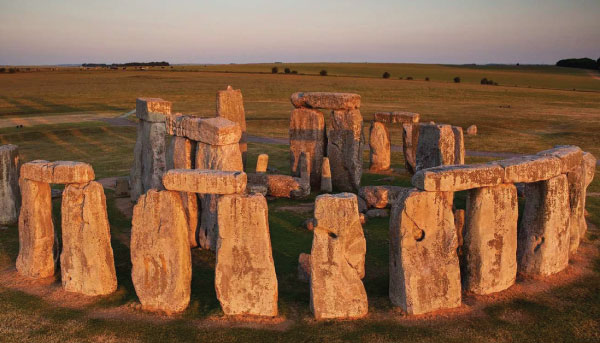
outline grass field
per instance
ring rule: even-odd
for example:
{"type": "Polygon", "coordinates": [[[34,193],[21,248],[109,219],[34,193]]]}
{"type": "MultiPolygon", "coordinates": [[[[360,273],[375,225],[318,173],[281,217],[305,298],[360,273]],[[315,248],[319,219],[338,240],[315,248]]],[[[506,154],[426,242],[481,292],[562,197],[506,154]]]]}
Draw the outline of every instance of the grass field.
{"type": "MultiPolygon", "coordinates": [[[[97,122],[52,123],[51,118],[86,113],[111,113],[116,116],[133,109],[136,96],[157,96],[173,101],[175,110],[206,116],[214,115],[215,92],[229,84],[243,90],[250,134],[271,137],[286,137],[290,110],[289,95],[298,90],[348,91],[360,93],[363,100],[362,113],[368,121],[377,110],[407,110],[421,113],[423,119],[464,126],[477,124],[480,135],[467,137],[466,148],[472,150],[516,152],[534,152],[559,144],[576,144],[600,157],[600,93],[595,91],[600,82],[583,72],[547,67],[468,67],[419,65],[386,65],[393,79],[381,80],[379,65],[343,64],[339,65],[295,65],[290,67],[307,74],[323,69],[344,77],[301,75],[270,75],[271,65],[177,66],[176,71],[83,71],[66,69],[50,72],[0,74],[0,119],[48,116],[50,124],[20,128],[8,127],[0,129],[0,144],[19,144],[23,159],[74,160],[91,162],[98,178],[129,174],[136,128],[97,122]],[[479,72],[501,83],[503,74],[522,87],[484,86],[478,84],[479,72]],[[418,78],[430,76],[431,82],[398,80],[396,74],[418,78]],[[460,84],[451,83],[451,78],[458,75],[465,80],[460,84]],[[573,92],[570,88],[591,90],[573,92]]],[[[496,342],[532,341],[596,342],[600,340],[600,264],[597,251],[600,246],[600,197],[588,197],[590,228],[582,254],[571,269],[575,270],[589,258],[588,272],[567,282],[552,282],[552,286],[535,292],[477,299],[467,295],[463,312],[416,320],[405,317],[392,307],[387,297],[388,237],[388,219],[371,220],[366,224],[367,252],[365,285],[369,298],[369,317],[365,320],[345,322],[314,322],[308,309],[309,286],[296,280],[297,256],[310,250],[312,234],[300,226],[312,213],[288,210],[298,201],[278,200],[269,202],[269,219],[274,258],[279,284],[279,307],[284,321],[275,325],[239,323],[232,325],[222,320],[214,289],[214,254],[194,249],[191,306],[181,315],[169,318],[136,310],[137,299],[131,283],[128,241],[131,223],[117,208],[113,192],[106,190],[119,287],[115,294],[103,299],[87,301],[61,291],[58,283],[48,286],[12,287],[3,279],[11,275],[18,250],[17,227],[0,229],[0,341],[97,342],[232,341],[328,341],[384,342],[397,341],[441,342],[491,341],[496,342]]],[[[249,165],[253,166],[259,153],[269,153],[271,165],[285,173],[289,171],[287,145],[249,143],[249,165]]],[[[362,184],[383,184],[382,175],[364,174],[362,184]]],[[[392,184],[407,186],[411,183],[407,173],[399,172],[392,184]]],[[[402,155],[393,153],[393,166],[401,170],[402,155]]],[[[55,199],[55,223],[60,224],[60,202],[55,199]]],[[[588,191],[600,193],[600,182],[597,177],[588,191]]],[[[463,206],[464,194],[457,194],[457,206],[463,206]]],[[[470,163],[491,158],[468,158],[470,163]]],[[[392,131],[396,143],[400,135],[392,131]]],[[[517,287],[526,287],[529,283],[521,282],[517,287]]],[[[300,203],[309,203],[314,195],[300,203]]]]}

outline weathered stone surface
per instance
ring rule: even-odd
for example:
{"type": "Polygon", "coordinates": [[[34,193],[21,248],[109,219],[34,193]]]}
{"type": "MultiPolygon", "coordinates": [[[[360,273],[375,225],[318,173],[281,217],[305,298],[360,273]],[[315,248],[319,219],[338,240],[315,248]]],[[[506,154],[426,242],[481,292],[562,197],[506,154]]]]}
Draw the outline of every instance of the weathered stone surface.
{"type": "Polygon", "coordinates": [[[306,283],[310,282],[311,274],[311,254],[302,253],[299,255],[298,266],[298,279],[303,282],[307,282],[306,283]]]}
{"type": "Polygon", "coordinates": [[[511,184],[505,184],[492,187],[486,187],[474,189],[469,192],[467,203],[466,227],[464,233],[462,273],[463,285],[466,290],[478,294],[488,294],[504,290],[514,284],[516,278],[517,268],[516,254],[517,248],[517,237],[518,205],[516,187],[511,184]]]}
{"type": "Polygon", "coordinates": [[[464,164],[465,155],[464,138],[463,131],[462,127],[452,126],[452,129],[454,136],[455,141],[454,146],[454,164],[456,165],[460,164],[464,164]]]}
{"type": "Polygon", "coordinates": [[[93,181],[87,184],[68,184],[63,193],[61,209],[62,223],[62,251],[60,256],[61,274],[62,285],[65,290],[92,296],[109,294],[117,290],[117,283],[108,217],[103,186],[97,182],[93,181]]]}
{"type": "Polygon", "coordinates": [[[291,103],[297,108],[302,108],[302,107],[318,109],[345,110],[357,109],[360,108],[361,98],[359,94],[345,93],[312,92],[298,92],[291,95],[291,103]]]}
{"type": "Polygon", "coordinates": [[[466,133],[468,135],[477,135],[477,126],[475,125],[471,125],[467,128],[466,133]]]}
{"type": "Polygon", "coordinates": [[[402,129],[403,152],[405,161],[405,167],[409,173],[414,174],[416,170],[416,153],[418,145],[419,129],[420,125],[417,123],[412,124],[403,124],[402,129]]]}
{"type": "Polygon", "coordinates": [[[16,145],[0,145],[0,225],[12,225],[18,222],[18,217],[21,204],[21,198],[18,181],[20,164],[18,148],[16,145]]]}
{"type": "Polygon", "coordinates": [[[314,218],[307,218],[303,223],[303,227],[307,229],[309,231],[313,231],[316,225],[316,222],[314,218]]]}
{"type": "Polygon", "coordinates": [[[359,196],[365,200],[367,208],[382,208],[391,207],[398,197],[407,192],[411,190],[411,188],[402,187],[396,186],[362,186],[359,191],[359,196]]]}
{"type": "Polygon", "coordinates": [[[307,196],[310,192],[310,185],[301,181],[303,179],[285,175],[268,174],[267,177],[268,195],[275,197],[296,198],[307,196]]]}
{"type": "Polygon", "coordinates": [[[539,152],[537,155],[546,156],[552,156],[560,159],[561,163],[561,172],[566,173],[572,170],[581,166],[583,156],[583,152],[579,147],[575,146],[562,146],[558,145],[551,149],[539,152]]]}
{"type": "Polygon", "coordinates": [[[489,163],[462,165],[453,165],[436,167],[418,171],[412,178],[412,184],[420,190],[431,191],[460,191],[475,188],[493,186],[498,185],[503,183],[504,175],[504,168],[495,162],[489,163]]]}
{"type": "Polygon", "coordinates": [[[241,131],[241,137],[239,141],[244,167],[246,166],[247,144],[246,123],[242,92],[238,89],[234,89],[229,85],[226,90],[221,90],[217,92],[217,96],[216,107],[217,117],[222,117],[239,124],[241,131]]]}
{"type": "Polygon", "coordinates": [[[210,145],[198,142],[196,152],[196,169],[206,169],[228,171],[243,171],[243,163],[240,149],[238,144],[234,144],[219,146],[210,145]]]}
{"type": "Polygon", "coordinates": [[[129,187],[129,178],[127,177],[117,177],[115,181],[115,197],[121,198],[124,197],[128,197],[130,196],[129,187]]]}
{"type": "Polygon", "coordinates": [[[446,165],[454,164],[455,160],[455,142],[454,133],[451,125],[420,124],[419,135],[416,156],[416,170],[418,171],[423,169],[446,165]]]}
{"type": "Polygon", "coordinates": [[[384,218],[389,216],[389,210],[385,209],[369,209],[365,214],[367,218],[384,218]]]}
{"type": "Polygon", "coordinates": [[[139,119],[150,122],[159,122],[161,123],[165,121],[165,115],[171,114],[171,102],[163,100],[159,98],[137,98],[136,101],[136,115],[139,119]]]}
{"type": "Polygon", "coordinates": [[[272,254],[268,220],[268,209],[266,199],[260,194],[253,195],[226,195],[218,198],[218,221],[219,231],[215,273],[215,287],[218,299],[225,315],[241,315],[276,316],[278,312],[277,308],[278,286],[272,254]]]}
{"type": "MultiPolygon", "coordinates": [[[[585,209],[587,190],[588,187],[591,183],[593,181],[597,162],[595,157],[589,152],[584,152],[582,165],[583,171],[583,190],[582,195],[583,201],[584,215],[585,217],[585,209]]],[[[580,228],[580,237],[584,237],[587,230],[587,223],[584,219],[580,228]]]]}
{"type": "Polygon", "coordinates": [[[360,196],[357,197],[358,204],[358,208],[360,213],[362,213],[366,212],[368,208],[367,205],[366,201],[360,196]]]}
{"type": "Polygon", "coordinates": [[[181,199],[177,192],[149,190],[146,194],[142,195],[135,206],[133,212],[130,247],[132,267],[132,279],[136,293],[143,307],[150,310],[158,310],[170,313],[183,311],[189,305],[191,282],[191,256],[188,235],[188,227],[181,199]]]}
{"type": "Polygon", "coordinates": [[[518,246],[517,255],[519,272],[532,275],[549,275],[562,271],[568,264],[570,240],[569,231],[569,219],[570,215],[568,182],[566,175],[560,175],[549,180],[526,184],[526,201],[523,216],[518,234],[518,246]]]}
{"type": "Polygon", "coordinates": [[[168,134],[182,137],[186,137],[192,140],[212,145],[223,145],[238,144],[242,136],[242,130],[238,124],[223,117],[203,118],[178,114],[173,114],[166,117],[166,126],[168,134]]]}
{"type": "Polygon", "coordinates": [[[258,159],[257,157],[256,173],[265,173],[267,172],[269,156],[266,154],[259,154],[258,159]]]}
{"type": "Polygon", "coordinates": [[[362,155],[364,138],[362,133],[363,123],[362,117],[359,110],[351,110],[349,111],[333,111],[330,122],[327,127],[327,136],[328,140],[327,153],[330,163],[332,178],[332,185],[337,189],[343,191],[358,191],[362,174],[363,154],[362,155]]]}
{"type": "Polygon", "coordinates": [[[418,123],[421,116],[417,113],[408,112],[400,111],[395,111],[393,112],[379,112],[375,113],[374,117],[376,122],[387,123],[399,123],[403,124],[408,123],[418,123]]]}
{"type": "Polygon", "coordinates": [[[519,157],[499,161],[495,162],[499,164],[505,169],[504,183],[530,183],[549,179],[561,174],[562,164],[560,159],[552,156],[531,155],[519,157]]]}
{"type": "Polygon", "coordinates": [[[389,132],[383,123],[375,121],[371,123],[369,140],[370,150],[370,171],[385,171],[390,169],[391,157],[391,146],[389,132]]]}
{"type": "Polygon", "coordinates": [[[463,236],[463,232],[465,228],[465,210],[461,209],[458,209],[454,210],[454,224],[456,229],[457,235],[458,246],[457,253],[459,257],[459,259],[462,257],[463,253],[463,245],[464,241],[463,236]]]}
{"type": "Polygon", "coordinates": [[[414,190],[405,194],[397,200],[392,208],[390,222],[390,277],[389,294],[393,305],[399,306],[409,314],[422,314],[440,309],[458,307],[461,303],[461,286],[459,264],[457,253],[457,238],[452,209],[453,192],[425,192],[414,190]]]}
{"type": "Polygon", "coordinates": [[[322,192],[328,193],[332,192],[332,188],[331,171],[330,167],[329,158],[328,157],[324,157],[323,159],[321,171],[321,181],[320,188],[322,192]]]}
{"type": "Polygon", "coordinates": [[[245,172],[233,171],[207,170],[196,169],[171,169],[163,176],[163,182],[165,189],[169,190],[185,192],[211,194],[233,194],[245,192],[247,182],[247,178],[245,172]]]}
{"type": "Polygon", "coordinates": [[[358,318],[366,316],[368,309],[367,293],[361,280],[365,273],[364,267],[366,248],[366,243],[359,217],[356,195],[349,193],[341,193],[334,195],[321,195],[316,198],[314,216],[317,222],[314,232],[311,254],[311,307],[316,319],[349,318],[358,318]]]}
{"type": "Polygon", "coordinates": [[[16,262],[16,269],[22,275],[33,278],[44,278],[54,275],[54,258],[53,254],[54,234],[54,226],[52,220],[52,207],[50,185],[47,183],[23,179],[19,180],[20,185],[22,200],[18,226],[19,230],[19,253],[16,262]]]}
{"type": "Polygon", "coordinates": [[[323,158],[325,150],[325,123],[323,113],[318,110],[301,108],[292,110],[290,118],[289,134],[290,144],[290,167],[292,176],[300,176],[300,172],[298,168],[298,164],[301,152],[308,153],[311,157],[308,165],[311,176],[311,185],[314,187],[319,187],[321,179],[321,171],[323,158]]]}
{"type": "Polygon", "coordinates": [[[162,176],[166,169],[166,133],[165,122],[150,122],[142,120],[138,123],[137,132],[137,138],[134,150],[134,162],[130,173],[131,201],[136,201],[140,195],[151,189],[162,189],[162,176]]]}
{"type": "Polygon", "coordinates": [[[22,165],[21,170],[21,177],[29,180],[48,183],[58,184],[81,183],[86,183],[95,179],[94,171],[91,165],[87,163],[80,162],[62,161],[50,162],[43,160],[35,160],[22,165]]]}
{"type": "Polygon", "coordinates": [[[191,140],[184,137],[176,136],[172,137],[168,148],[166,154],[166,162],[167,170],[174,169],[193,169],[195,164],[196,144],[195,142],[191,140]]]}
{"type": "Polygon", "coordinates": [[[582,232],[585,232],[587,224],[585,220],[585,210],[584,206],[585,202],[584,198],[586,193],[584,186],[584,175],[583,160],[581,160],[579,166],[566,173],[567,177],[569,192],[570,213],[569,226],[569,237],[570,245],[569,252],[571,256],[577,252],[582,236],[582,232]]]}

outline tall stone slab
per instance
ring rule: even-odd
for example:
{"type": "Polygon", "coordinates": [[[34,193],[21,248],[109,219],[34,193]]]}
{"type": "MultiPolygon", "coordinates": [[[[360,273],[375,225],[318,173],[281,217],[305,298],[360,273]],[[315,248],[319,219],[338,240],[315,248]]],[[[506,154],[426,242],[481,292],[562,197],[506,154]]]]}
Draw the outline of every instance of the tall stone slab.
{"type": "Polygon", "coordinates": [[[188,237],[188,226],[182,202],[178,192],[149,190],[146,194],[142,195],[134,207],[133,214],[130,245],[132,268],[132,279],[136,293],[144,309],[163,311],[167,313],[181,312],[187,308],[190,299],[191,277],[191,256],[188,237]]]}
{"type": "Polygon", "coordinates": [[[277,304],[278,294],[278,286],[272,253],[268,221],[268,209],[266,200],[261,193],[251,195],[225,195],[220,197],[217,204],[218,212],[218,237],[215,272],[215,287],[218,299],[225,315],[243,315],[274,316],[278,314],[277,304]]]}
{"type": "Polygon", "coordinates": [[[6,145],[0,146],[0,225],[12,225],[18,223],[18,217],[21,204],[21,197],[19,187],[19,170],[20,164],[18,148],[16,145],[6,145]]]}
{"type": "Polygon", "coordinates": [[[238,89],[234,89],[229,85],[226,90],[221,90],[217,92],[217,98],[216,107],[217,117],[223,117],[236,123],[240,126],[242,133],[241,139],[239,141],[240,150],[242,154],[243,166],[246,167],[247,151],[247,144],[246,123],[242,92],[238,89]]]}
{"type": "Polygon", "coordinates": [[[370,147],[370,171],[386,171],[390,169],[391,159],[391,145],[389,133],[387,129],[383,123],[375,121],[372,121],[370,129],[369,143],[370,147]]]}
{"type": "Polygon", "coordinates": [[[310,275],[311,295],[311,308],[316,319],[351,318],[358,318],[366,316],[368,309],[367,295],[363,284],[361,280],[366,272],[364,267],[366,248],[366,243],[359,217],[357,199],[356,195],[349,193],[341,193],[335,195],[323,194],[316,198],[314,216],[317,224],[315,228],[311,253],[311,271],[310,275]]]}
{"type": "Polygon", "coordinates": [[[289,134],[290,144],[290,167],[292,176],[300,176],[299,162],[301,153],[306,153],[310,155],[310,159],[308,165],[311,176],[311,186],[318,188],[321,180],[321,169],[323,158],[325,151],[325,120],[322,112],[314,109],[300,108],[292,111],[290,118],[289,134]]]}
{"type": "Polygon", "coordinates": [[[426,124],[420,124],[419,135],[416,156],[416,171],[438,166],[455,164],[455,140],[452,126],[448,125],[426,124]]]}
{"type": "Polygon", "coordinates": [[[415,190],[403,194],[393,205],[390,220],[390,275],[389,294],[392,304],[400,307],[409,314],[420,314],[442,309],[458,307],[461,303],[461,285],[459,263],[457,253],[458,242],[452,209],[453,199],[453,192],[425,192],[415,190]]]}
{"type": "Polygon", "coordinates": [[[321,183],[320,187],[321,191],[325,193],[329,193],[332,192],[332,187],[331,172],[329,158],[324,156],[321,170],[321,183]]]}
{"type": "Polygon", "coordinates": [[[457,165],[464,164],[465,157],[464,136],[462,127],[452,126],[452,130],[454,135],[454,162],[453,164],[457,165]]]}
{"type": "Polygon", "coordinates": [[[514,284],[516,278],[517,268],[516,253],[517,245],[518,204],[516,187],[512,184],[505,184],[492,187],[485,187],[470,190],[467,198],[466,225],[464,233],[462,273],[463,285],[466,290],[478,294],[488,294],[505,290],[514,284]]]}
{"type": "MultiPolygon", "coordinates": [[[[582,167],[583,169],[583,190],[582,194],[583,204],[583,208],[585,209],[587,190],[588,187],[591,183],[593,181],[596,168],[597,160],[592,154],[588,152],[584,152],[583,155],[582,167]]],[[[584,237],[587,230],[587,222],[584,220],[582,224],[586,224],[581,226],[580,227],[581,231],[580,232],[580,237],[584,237]]]]}
{"type": "Polygon", "coordinates": [[[402,131],[403,153],[405,161],[405,167],[409,173],[414,174],[416,171],[416,153],[418,145],[419,131],[420,123],[413,123],[409,124],[402,124],[402,131]]]}
{"type": "Polygon", "coordinates": [[[117,289],[117,282],[115,270],[113,251],[111,245],[110,225],[108,219],[104,189],[100,183],[93,181],[87,184],[70,184],[66,186],[62,196],[61,214],[62,218],[62,251],[60,256],[61,266],[61,277],[63,288],[68,291],[93,296],[110,294],[117,289]]]}
{"type": "Polygon", "coordinates": [[[560,272],[568,266],[570,239],[569,230],[570,213],[568,180],[566,175],[560,175],[549,180],[526,184],[525,189],[526,203],[518,234],[518,246],[517,255],[519,272],[529,275],[537,275],[546,276],[560,272]]]}
{"type": "Polygon", "coordinates": [[[578,166],[571,170],[566,174],[569,188],[570,217],[569,222],[569,252],[571,255],[576,253],[579,247],[582,236],[582,232],[585,232],[587,225],[585,218],[585,198],[586,194],[585,185],[584,167],[581,161],[578,166]]]}
{"type": "Polygon", "coordinates": [[[362,152],[364,139],[362,130],[363,128],[363,119],[359,109],[353,110],[333,111],[327,129],[327,136],[328,140],[327,153],[330,163],[333,187],[342,191],[350,191],[357,192],[360,186],[360,182],[362,174],[363,157],[362,152]]]}
{"type": "Polygon", "coordinates": [[[22,204],[18,222],[19,234],[19,252],[16,263],[16,269],[21,275],[33,278],[46,278],[54,275],[54,258],[53,254],[54,236],[54,226],[52,220],[52,206],[50,185],[47,183],[22,179],[19,181],[21,190],[22,204]]]}

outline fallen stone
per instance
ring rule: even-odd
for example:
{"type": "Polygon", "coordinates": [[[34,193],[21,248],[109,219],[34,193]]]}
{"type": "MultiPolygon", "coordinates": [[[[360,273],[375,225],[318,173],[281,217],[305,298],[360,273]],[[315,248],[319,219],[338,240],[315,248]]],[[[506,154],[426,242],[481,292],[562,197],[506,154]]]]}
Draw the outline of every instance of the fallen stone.
{"type": "Polygon", "coordinates": [[[414,174],[416,170],[416,151],[418,146],[419,128],[419,123],[413,124],[403,124],[402,136],[403,146],[403,151],[405,162],[405,168],[409,173],[414,174]]]}
{"type": "Polygon", "coordinates": [[[448,125],[421,124],[419,130],[419,135],[416,156],[416,171],[429,168],[445,165],[452,165],[455,161],[455,140],[452,126],[448,125]]]}
{"type": "Polygon", "coordinates": [[[178,114],[168,115],[166,120],[167,132],[171,135],[183,137],[206,144],[219,146],[239,143],[242,136],[242,131],[239,125],[232,121],[222,117],[204,118],[189,116],[178,114]]]}
{"type": "Polygon", "coordinates": [[[303,227],[309,231],[313,231],[316,223],[317,222],[313,219],[315,218],[307,218],[303,223],[303,227]]]}
{"type": "Polygon", "coordinates": [[[407,192],[411,190],[411,188],[395,186],[364,186],[360,188],[359,193],[360,198],[364,199],[366,203],[366,208],[382,208],[391,207],[398,197],[407,192]]]}
{"type": "Polygon", "coordinates": [[[452,209],[453,192],[425,192],[414,190],[404,194],[397,200],[392,208],[390,222],[390,276],[389,295],[393,305],[400,307],[409,314],[421,314],[441,309],[458,307],[461,303],[461,286],[459,264],[457,253],[458,244],[452,209]]]}
{"type": "Polygon", "coordinates": [[[467,128],[466,133],[468,135],[477,135],[478,130],[476,125],[471,125],[467,128]]]}
{"type": "Polygon", "coordinates": [[[222,117],[238,124],[241,130],[241,137],[239,141],[244,167],[246,166],[247,144],[246,123],[242,92],[239,89],[235,90],[229,85],[226,90],[221,90],[217,92],[217,103],[216,107],[217,117],[222,117]]]}
{"type": "Polygon", "coordinates": [[[551,156],[560,159],[561,163],[561,171],[563,174],[581,166],[583,156],[583,152],[579,147],[575,146],[556,146],[552,149],[539,152],[537,155],[544,156],[551,156]]]}
{"type": "Polygon", "coordinates": [[[302,253],[299,255],[298,266],[298,279],[302,282],[310,283],[311,273],[311,254],[302,253]]]}
{"type": "Polygon", "coordinates": [[[244,192],[246,188],[247,178],[245,172],[233,171],[207,170],[194,169],[173,169],[164,174],[163,181],[164,187],[168,190],[194,193],[213,194],[235,194],[244,192]]]}
{"type": "Polygon", "coordinates": [[[29,180],[48,183],[57,184],[84,183],[90,182],[95,178],[94,171],[91,165],[86,163],[80,162],[62,161],[50,162],[43,160],[35,160],[22,165],[21,170],[21,177],[29,180]]]}
{"type": "Polygon", "coordinates": [[[54,268],[55,268],[53,251],[54,239],[54,226],[52,220],[52,207],[50,185],[47,183],[30,180],[23,178],[19,180],[22,200],[22,204],[19,216],[18,228],[19,230],[19,253],[16,262],[16,268],[19,274],[32,278],[46,278],[54,275],[54,268]]]}
{"type": "Polygon", "coordinates": [[[452,126],[452,129],[454,136],[455,141],[454,146],[454,163],[452,163],[456,165],[460,165],[464,164],[465,155],[464,138],[463,131],[462,127],[452,126]]]}
{"type": "Polygon", "coordinates": [[[569,234],[569,219],[570,215],[568,182],[566,175],[560,175],[549,180],[526,184],[526,201],[523,216],[518,234],[518,245],[517,249],[518,271],[526,275],[539,275],[546,276],[560,272],[568,266],[570,239],[569,234]]]}
{"type": "Polygon", "coordinates": [[[551,156],[546,156],[534,155],[532,156],[524,156],[499,161],[495,162],[499,164],[505,169],[504,183],[530,183],[549,179],[561,174],[562,164],[561,159],[551,156]]]}
{"type": "Polygon", "coordinates": [[[384,218],[389,216],[389,210],[385,209],[371,209],[365,212],[366,217],[370,219],[373,218],[384,218]]]}
{"type": "Polygon", "coordinates": [[[166,169],[166,133],[165,122],[150,122],[142,120],[138,123],[137,132],[137,137],[134,149],[134,158],[129,181],[131,189],[131,199],[135,202],[141,194],[143,194],[150,189],[162,189],[162,176],[166,169]]]}
{"type": "Polygon", "coordinates": [[[379,112],[375,113],[374,117],[376,122],[387,123],[399,123],[403,124],[408,123],[418,123],[421,116],[417,113],[408,112],[400,111],[395,111],[393,112],[379,112]]]}
{"type": "Polygon", "coordinates": [[[140,119],[149,122],[159,122],[161,123],[165,121],[165,115],[171,114],[171,109],[172,103],[159,98],[137,98],[136,101],[136,116],[140,119]]]}
{"type": "Polygon", "coordinates": [[[325,152],[325,123],[323,113],[319,110],[300,108],[292,111],[290,118],[289,134],[290,140],[290,167],[292,176],[300,176],[300,172],[298,168],[300,155],[302,153],[307,153],[311,156],[308,167],[311,174],[311,185],[314,187],[319,187],[321,179],[321,173],[323,157],[325,152]]]}
{"type": "Polygon", "coordinates": [[[358,191],[362,174],[363,154],[362,155],[364,138],[362,133],[363,123],[362,117],[359,110],[352,110],[348,111],[333,111],[330,122],[327,127],[327,136],[328,140],[327,155],[329,159],[331,171],[333,188],[343,191],[358,191]]]}
{"type": "Polygon", "coordinates": [[[505,290],[514,284],[516,278],[517,268],[516,254],[517,248],[517,237],[518,205],[516,187],[511,184],[505,184],[492,187],[477,188],[470,191],[467,200],[467,218],[464,238],[462,272],[463,288],[476,294],[488,294],[505,290]]]}
{"type": "Polygon", "coordinates": [[[370,150],[370,166],[369,170],[374,172],[381,171],[386,171],[390,169],[391,151],[391,146],[389,132],[383,123],[374,121],[371,124],[369,140],[370,150]]]}
{"type": "Polygon", "coordinates": [[[417,189],[428,191],[459,191],[476,188],[493,186],[502,184],[504,180],[504,168],[495,162],[490,163],[441,166],[418,171],[412,178],[412,183],[417,189]]]}
{"type": "Polygon", "coordinates": [[[329,159],[328,157],[324,157],[322,162],[321,181],[320,188],[321,192],[328,193],[332,192],[332,186],[331,173],[329,159]]]}
{"type": "Polygon", "coordinates": [[[127,177],[117,177],[115,181],[115,197],[119,198],[128,197],[130,196],[129,187],[129,178],[127,177]]]}
{"type": "Polygon", "coordinates": [[[278,285],[274,265],[269,231],[268,210],[266,199],[261,195],[227,195],[218,198],[218,219],[219,233],[215,272],[215,287],[218,299],[225,315],[235,315],[277,316],[278,285]]]}
{"type": "Polygon", "coordinates": [[[269,156],[266,154],[260,154],[257,159],[256,172],[257,173],[265,173],[267,172],[268,162],[269,156]]]}
{"type": "Polygon", "coordinates": [[[17,146],[8,144],[0,146],[0,225],[15,225],[18,221],[18,217],[21,204],[21,196],[18,184],[20,163],[18,147],[17,146]]]}
{"type": "Polygon", "coordinates": [[[87,184],[70,184],[66,186],[63,195],[61,208],[62,224],[62,251],[60,256],[61,274],[61,279],[63,287],[66,291],[80,293],[90,296],[105,295],[114,292],[117,288],[117,283],[113,252],[111,245],[110,225],[108,219],[104,189],[98,182],[93,181],[87,184]]]}
{"type": "Polygon", "coordinates": [[[316,319],[351,318],[360,318],[366,316],[368,311],[367,293],[361,280],[365,273],[364,267],[366,248],[366,243],[359,217],[356,195],[349,193],[341,193],[334,195],[321,195],[316,198],[314,216],[317,222],[314,232],[311,254],[311,303],[311,308],[316,319]]]}
{"type": "Polygon", "coordinates": [[[360,109],[361,99],[359,94],[345,93],[312,92],[298,92],[291,95],[291,103],[297,108],[302,108],[302,107],[318,109],[345,110],[360,109]]]}
{"type": "Polygon", "coordinates": [[[286,175],[280,175],[268,174],[267,179],[268,195],[274,197],[295,198],[299,198],[307,196],[310,192],[310,185],[303,183],[301,179],[286,175]]]}
{"type": "Polygon", "coordinates": [[[358,196],[357,199],[359,212],[362,213],[366,212],[368,208],[366,201],[360,196],[358,196]]]}
{"type": "Polygon", "coordinates": [[[177,192],[149,190],[146,194],[142,195],[135,206],[133,212],[130,247],[132,267],[132,280],[137,295],[144,309],[164,311],[169,314],[185,310],[189,304],[191,284],[191,256],[188,237],[188,227],[181,199],[177,192]]]}

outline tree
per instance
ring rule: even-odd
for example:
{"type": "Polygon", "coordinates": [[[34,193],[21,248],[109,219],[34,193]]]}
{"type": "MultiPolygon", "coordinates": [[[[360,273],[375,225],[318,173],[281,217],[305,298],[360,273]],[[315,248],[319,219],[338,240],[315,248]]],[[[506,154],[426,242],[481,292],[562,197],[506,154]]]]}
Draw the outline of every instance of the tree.
{"type": "Polygon", "coordinates": [[[284,71],[285,74],[290,74],[291,72],[290,68],[285,68],[284,71]]]}
{"type": "Polygon", "coordinates": [[[271,71],[273,74],[277,74],[278,72],[278,67],[273,67],[271,71]]]}
{"type": "Polygon", "coordinates": [[[589,58],[572,58],[570,59],[565,59],[561,60],[556,63],[556,66],[563,67],[575,68],[586,69],[591,69],[593,70],[598,69],[598,65],[597,61],[595,61],[589,58]]]}
{"type": "Polygon", "coordinates": [[[391,76],[389,72],[388,73],[387,71],[383,73],[382,77],[385,79],[391,78],[389,77],[391,76]]]}
{"type": "Polygon", "coordinates": [[[457,77],[454,77],[453,81],[455,82],[453,83],[459,83],[461,82],[461,78],[459,76],[455,76],[457,77]]]}
{"type": "Polygon", "coordinates": [[[407,78],[406,76],[406,80],[413,80],[413,77],[412,76],[408,76],[407,78]]]}
{"type": "Polygon", "coordinates": [[[322,76],[326,76],[328,75],[327,70],[321,70],[319,74],[322,76]]]}
{"type": "Polygon", "coordinates": [[[429,77],[425,77],[425,81],[430,81],[430,78],[429,77]]]}
{"type": "Polygon", "coordinates": [[[298,74],[298,71],[296,70],[291,71],[292,74],[298,74]]]}
{"type": "Polygon", "coordinates": [[[488,83],[488,79],[484,77],[485,78],[481,79],[480,84],[485,85],[489,84],[488,83]]]}

